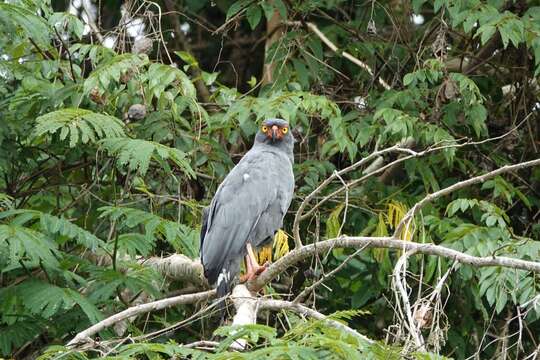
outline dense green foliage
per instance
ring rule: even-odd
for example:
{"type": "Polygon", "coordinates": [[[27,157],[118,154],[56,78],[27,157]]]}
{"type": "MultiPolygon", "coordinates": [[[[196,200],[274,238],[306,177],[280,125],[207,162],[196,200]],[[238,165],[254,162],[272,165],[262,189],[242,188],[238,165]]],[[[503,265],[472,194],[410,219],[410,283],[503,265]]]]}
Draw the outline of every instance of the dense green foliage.
{"type": "MultiPolygon", "coordinates": [[[[201,211],[209,202],[218,184],[248,148],[262,118],[279,117],[290,121],[298,142],[295,151],[296,194],[284,230],[290,233],[294,213],[301,201],[335,170],[342,169],[378,149],[405,142],[418,151],[434,145],[455,145],[469,139],[479,144],[445,148],[398,164],[324,202],[300,227],[303,243],[344,235],[390,235],[405,212],[428,193],[505,165],[539,157],[540,8],[529,1],[325,1],[239,0],[165,2],[126,2],[132,19],[142,19],[153,44],[147,53],[131,51],[136,45],[121,22],[120,1],[103,1],[99,24],[103,35],[120,23],[114,48],[104,46],[80,17],[65,13],[65,2],[19,0],[0,3],[0,352],[3,356],[56,358],[75,333],[129,306],[142,295],[146,300],[162,298],[184,288],[185,284],[167,281],[139,258],[179,253],[197,259],[201,211]],[[334,53],[303,21],[313,22],[339,49],[334,53]],[[143,104],[147,112],[140,120],[127,114],[133,104],[143,104]],[[373,69],[374,76],[341,55],[344,50],[373,69]],[[263,63],[271,64],[272,82],[263,81],[263,63]],[[276,17],[283,26],[266,33],[276,17]],[[412,22],[413,14],[424,16],[422,25],[412,22]],[[384,79],[392,89],[383,88],[378,79],[384,79]],[[186,35],[178,27],[191,24],[186,35]]],[[[365,250],[317,290],[316,308],[325,314],[354,310],[336,317],[378,343],[370,346],[320,321],[307,321],[285,312],[267,316],[266,324],[237,329],[219,327],[219,316],[201,317],[149,342],[125,343],[111,349],[68,354],[75,359],[104,355],[155,359],[191,355],[195,358],[281,358],[286,351],[291,359],[335,357],[387,359],[399,358],[403,339],[396,331],[390,275],[400,253],[382,249],[365,250]],[[211,338],[215,330],[220,350],[226,351],[234,338],[249,335],[250,351],[214,354],[177,345],[211,338]]],[[[516,360],[535,351],[540,337],[540,283],[534,273],[506,268],[460,266],[448,279],[437,330],[427,329],[429,351],[460,359],[478,352],[481,358],[492,358],[504,352],[516,360]]],[[[534,261],[540,260],[540,168],[532,168],[501,176],[442,197],[421,211],[413,233],[403,235],[406,240],[439,244],[477,256],[503,255],[534,261]]],[[[293,296],[346,259],[351,249],[335,249],[329,254],[288,271],[287,291],[266,289],[266,293],[291,292],[293,296]]],[[[410,258],[410,289],[430,288],[452,264],[452,260],[430,256],[410,258]]],[[[155,312],[129,323],[128,332],[135,336],[165,327],[192,316],[202,303],[155,312]]],[[[343,186],[336,180],[321,195],[327,195],[343,186]]],[[[118,337],[112,329],[100,333],[101,340],[118,337]]],[[[363,168],[347,175],[346,181],[361,177],[363,168]]],[[[420,359],[431,355],[409,353],[420,359]]],[[[396,160],[392,153],[384,161],[396,160]]]]}

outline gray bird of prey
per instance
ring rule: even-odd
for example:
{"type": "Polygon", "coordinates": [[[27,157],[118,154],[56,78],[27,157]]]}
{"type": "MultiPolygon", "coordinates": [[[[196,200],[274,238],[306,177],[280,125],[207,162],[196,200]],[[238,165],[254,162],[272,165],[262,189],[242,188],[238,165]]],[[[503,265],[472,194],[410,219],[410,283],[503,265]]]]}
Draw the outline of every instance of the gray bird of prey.
{"type": "Polygon", "coordinates": [[[204,274],[208,281],[217,288],[217,294],[220,298],[230,292],[232,284],[239,272],[242,258],[246,259],[246,273],[242,279],[249,280],[257,276],[265,267],[258,264],[253,248],[259,248],[269,243],[278,229],[282,227],[284,217],[292,199],[294,189],[293,160],[294,139],[287,122],[281,119],[269,119],[264,121],[255,137],[254,145],[231,171],[220,185],[210,205],[203,213],[203,222],[201,230],[201,259],[204,269],[204,274]]]}

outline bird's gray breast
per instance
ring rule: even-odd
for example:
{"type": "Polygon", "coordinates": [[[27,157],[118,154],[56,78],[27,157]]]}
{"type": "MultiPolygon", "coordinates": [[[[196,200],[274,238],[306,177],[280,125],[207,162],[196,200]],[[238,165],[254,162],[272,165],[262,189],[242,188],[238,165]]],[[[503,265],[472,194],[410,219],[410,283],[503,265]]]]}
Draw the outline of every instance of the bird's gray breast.
{"type": "Polygon", "coordinates": [[[267,240],[282,226],[283,218],[291,202],[294,186],[294,179],[291,161],[286,153],[278,149],[261,146],[256,148],[252,148],[231,171],[219,187],[209,209],[206,224],[206,230],[201,247],[201,256],[205,271],[211,281],[215,281],[224,265],[231,261],[239,261],[246,251],[246,243],[250,242],[257,247],[263,244],[267,240]]]}
{"type": "MultiPolygon", "coordinates": [[[[255,247],[260,247],[271,241],[274,234],[277,230],[283,226],[283,219],[291,203],[294,187],[294,177],[291,163],[286,154],[280,152],[276,152],[268,156],[268,165],[267,170],[270,182],[273,185],[263,190],[268,192],[269,198],[268,204],[260,214],[249,234],[248,239],[255,247]]],[[[248,171],[244,176],[245,181],[251,181],[251,176],[248,171]]]]}

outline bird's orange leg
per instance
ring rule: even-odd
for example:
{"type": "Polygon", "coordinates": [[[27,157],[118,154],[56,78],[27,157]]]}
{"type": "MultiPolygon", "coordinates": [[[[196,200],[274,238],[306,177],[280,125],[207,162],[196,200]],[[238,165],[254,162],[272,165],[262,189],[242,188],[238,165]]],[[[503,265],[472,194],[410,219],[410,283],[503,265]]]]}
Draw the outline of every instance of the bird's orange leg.
{"type": "Polygon", "coordinates": [[[246,248],[247,248],[246,263],[246,274],[241,277],[240,281],[245,282],[254,278],[265,270],[267,266],[267,263],[262,266],[258,264],[256,257],[250,243],[247,243],[246,248]]]}

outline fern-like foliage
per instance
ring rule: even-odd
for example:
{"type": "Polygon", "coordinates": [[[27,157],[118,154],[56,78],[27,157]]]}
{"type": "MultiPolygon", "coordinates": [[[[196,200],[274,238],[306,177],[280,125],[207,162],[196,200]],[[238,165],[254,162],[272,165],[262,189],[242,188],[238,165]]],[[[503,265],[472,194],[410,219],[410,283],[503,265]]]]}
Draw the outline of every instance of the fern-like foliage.
{"type": "Polygon", "coordinates": [[[148,63],[148,58],[144,55],[138,55],[130,53],[125,53],[127,54],[118,55],[111,58],[100,64],[85,81],[84,86],[84,93],[88,94],[96,89],[101,95],[106,91],[111,83],[117,83],[121,77],[123,75],[134,72],[139,67],[148,63]]]}
{"type": "Polygon", "coordinates": [[[152,249],[156,238],[162,238],[172,245],[175,249],[193,258],[198,255],[198,235],[196,231],[182,224],[169,220],[164,219],[157,215],[141,210],[133,208],[106,206],[99,209],[101,213],[100,217],[108,217],[112,220],[116,220],[119,225],[132,229],[143,225],[145,230],[145,235],[144,239],[130,234],[124,234],[124,239],[119,239],[119,250],[123,250],[130,255],[143,249],[144,252],[150,245],[152,249]]]}
{"type": "Polygon", "coordinates": [[[14,27],[19,31],[24,32],[26,36],[32,38],[33,41],[41,45],[48,45],[51,35],[51,30],[48,26],[46,21],[28,9],[20,6],[3,2],[0,5],[0,24],[6,24],[14,27]]]}
{"type": "Polygon", "coordinates": [[[154,269],[143,265],[135,261],[131,261],[124,258],[116,261],[121,264],[121,270],[117,270],[109,268],[95,267],[88,268],[93,280],[87,287],[89,299],[96,303],[101,302],[106,302],[117,296],[118,292],[127,289],[133,294],[138,294],[143,292],[152,297],[156,298],[161,296],[159,285],[162,283],[162,276],[154,269]]]}
{"type": "Polygon", "coordinates": [[[0,193],[0,211],[6,210],[11,208],[12,206],[12,202],[13,198],[6,194],[2,193],[0,193]]]}
{"type": "Polygon", "coordinates": [[[0,354],[7,356],[15,349],[21,346],[35,337],[42,332],[44,325],[32,319],[31,320],[27,319],[4,326],[0,326],[0,354]]]}
{"type": "MultiPolygon", "coordinates": [[[[40,317],[44,319],[48,319],[63,311],[69,310],[78,305],[88,318],[90,322],[94,323],[103,318],[99,311],[91,302],[78,292],[69,288],[64,288],[40,281],[36,280],[29,280],[17,285],[0,290],[0,299],[2,304],[7,304],[6,308],[11,304],[22,304],[29,313],[40,317]]],[[[9,312],[14,309],[3,308],[9,312]]]]}
{"type": "Polygon", "coordinates": [[[19,225],[9,224],[2,224],[0,227],[0,259],[6,257],[10,266],[18,266],[19,262],[24,261],[28,261],[39,264],[41,262],[49,266],[58,266],[58,261],[55,255],[57,255],[57,246],[53,241],[42,233],[19,225]]]}
{"type": "Polygon", "coordinates": [[[194,177],[194,172],[186,158],[185,153],[180,150],[163,145],[156,142],[139,139],[123,138],[112,138],[110,139],[105,139],[100,142],[102,146],[109,154],[118,158],[119,165],[126,166],[131,170],[137,171],[142,175],[146,174],[151,160],[158,162],[168,173],[172,172],[166,160],[170,160],[184,172],[187,176],[194,177]]]}
{"type": "Polygon", "coordinates": [[[44,213],[37,210],[17,209],[15,210],[10,210],[0,213],[0,220],[10,217],[14,218],[11,223],[19,225],[27,225],[35,223],[43,233],[54,235],[56,234],[72,239],[82,246],[94,252],[99,247],[104,246],[105,242],[91,233],[68,220],[67,219],[44,213]]]}
{"type": "Polygon", "coordinates": [[[69,138],[69,147],[75,147],[80,141],[84,144],[89,142],[93,143],[100,139],[107,138],[125,137],[124,125],[121,121],[114,117],[107,115],[95,113],[89,110],[76,108],[67,108],[42,115],[36,119],[37,124],[34,133],[35,139],[46,134],[54,134],[59,132],[60,141],[69,138]]]}
{"type": "Polygon", "coordinates": [[[63,316],[69,311],[75,311],[84,313],[90,323],[95,323],[104,318],[99,310],[85,297],[75,290],[68,288],[63,288],[44,282],[36,280],[28,280],[16,285],[10,286],[0,289],[0,309],[2,325],[0,329],[0,354],[9,355],[13,348],[16,348],[33,339],[43,331],[46,327],[50,328],[51,318],[63,316]],[[26,316],[20,317],[11,315],[22,311],[26,316]]]}
{"type": "MultiPolygon", "coordinates": [[[[200,360],[209,359],[209,354],[203,351],[179,346],[174,340],[167,343],[141,343],[124,345],[120,347],[117,355],[113,359],[137,359],[141,358],[156,359],[196,359],[200,360]]],[[[36,359],[39,360],[57,360],[60,354],[63,360],[85,360],[90,358],[85,353],[69,349],[63,346],[50,346],[43,354],[36,359]]]]}
{"type": "Polygon", "coordinates": [[[180,93],[184,96],[194,99],[196,95],[195,87],[187,75],[182,71],[174,67],[158,63],[154,63],[149,66],[147,74],[150,94],[159,99],[161,95],[168,86],[179,87],[180,93]]]}

